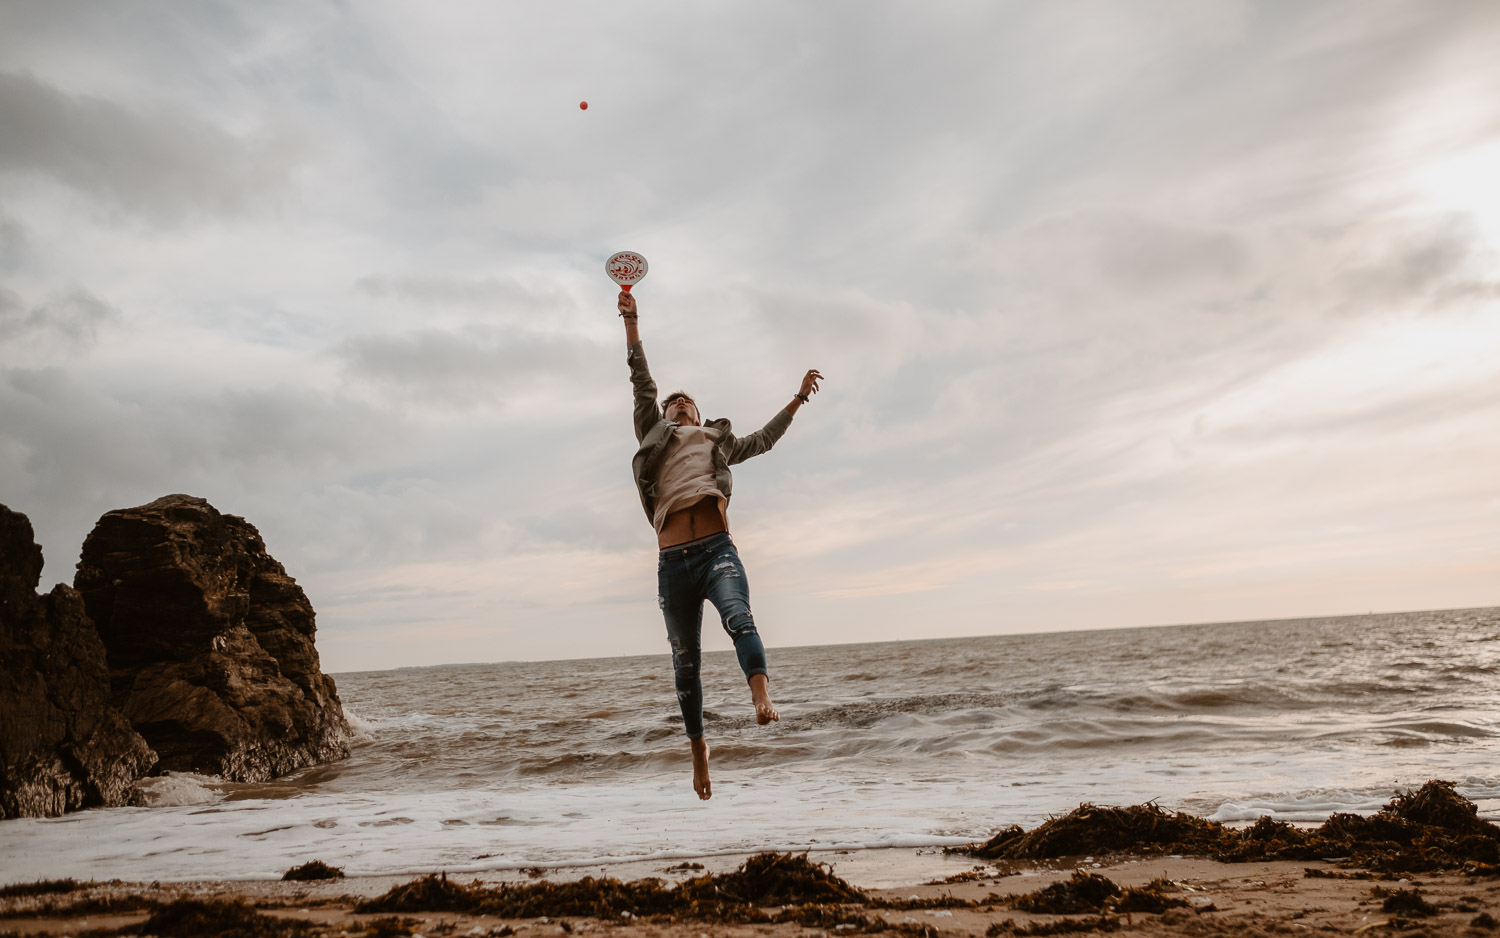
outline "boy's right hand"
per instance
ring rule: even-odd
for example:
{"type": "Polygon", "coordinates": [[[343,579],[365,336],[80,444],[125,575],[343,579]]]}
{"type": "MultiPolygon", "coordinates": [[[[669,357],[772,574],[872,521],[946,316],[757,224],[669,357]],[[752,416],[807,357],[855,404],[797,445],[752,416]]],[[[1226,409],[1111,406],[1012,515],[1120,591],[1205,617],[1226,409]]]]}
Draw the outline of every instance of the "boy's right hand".
{"type": "Polygon", "coordinates": [[[618,304],[620,315],[625,316],[634,316],[638,315],[635,299],[632,294],[622,290],[619,295],[618,304]]]}

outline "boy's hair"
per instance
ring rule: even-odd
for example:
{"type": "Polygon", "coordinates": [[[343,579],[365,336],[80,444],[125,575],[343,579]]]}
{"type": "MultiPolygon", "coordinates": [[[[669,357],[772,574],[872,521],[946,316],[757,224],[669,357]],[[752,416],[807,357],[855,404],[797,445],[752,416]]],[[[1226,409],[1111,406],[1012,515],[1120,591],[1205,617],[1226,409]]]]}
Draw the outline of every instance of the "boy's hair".
{"type": "Polygon", "coordinates": [[[696,400],[684,390],[676,390],[666,396],[661,403],[663,410],[675,400],[680,398],[685,399],[697,409],[696,400]]]}

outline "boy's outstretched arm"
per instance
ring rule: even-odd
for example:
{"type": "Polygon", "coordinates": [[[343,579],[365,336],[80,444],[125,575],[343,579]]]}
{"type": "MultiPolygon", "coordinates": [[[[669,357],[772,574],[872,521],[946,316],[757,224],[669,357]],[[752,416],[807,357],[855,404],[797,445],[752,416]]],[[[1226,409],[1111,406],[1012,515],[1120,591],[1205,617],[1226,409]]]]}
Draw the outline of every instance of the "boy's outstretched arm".
{"type": "Polygon", "coordinates": [[[619,313],[625,324],[627,347],[640,342],[638,330],[638,313],[635,296],[622,290],[619,295],[617,306],[619,313]]]}
{"type": "Polygon", "coordinates": [[[726,455],[729,464],[734,465],[770,450],[790,425],[792,415],[819,390],[818,382],[824,379],[818,370],[810,369],[804,377],[800,389],[790,402],[762,428],[732,441],[726,455]]]}
{"type": "Polygon", "coordinates": [[[627,345],[627,361],[630,367],[634,396],[633,421],[638,442],[661,418],[661,411],[657,402],[658,388],[650,374],[638,332],[638,313],[635,297],[622,290],[619,295],[618,308],[625,325],[627,345]]]}

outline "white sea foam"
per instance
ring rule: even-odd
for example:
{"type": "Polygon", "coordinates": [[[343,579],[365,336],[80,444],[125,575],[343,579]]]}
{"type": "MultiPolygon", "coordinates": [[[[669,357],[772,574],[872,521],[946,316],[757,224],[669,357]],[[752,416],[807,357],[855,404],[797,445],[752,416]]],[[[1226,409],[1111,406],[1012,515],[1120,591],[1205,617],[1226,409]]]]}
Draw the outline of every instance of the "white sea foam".
{"type": "Polygon", "coordinates": [[[365,718],[351,707],[345,706],[344,713],[351,732],[351,742],[365,742],[372,741],[382,727],[380,721],[365,718]]]}
{"type": "MultiPolygon", "coordinates": [[[[180,807],[98,809],[54,819],[6,821],[6,851],[0,854],[0,883],[46,878],[195,880],[275,878],[290,867],[315,858],[344,868],[350,875],[415,873],[439,870],[465,873],[749,853],[765,850],[848,849],[950,845],[979,840],[1012,822],[1030,826],[1081,801],[1131,804],[1151,798],[1159,781],[1149,774],[1150,765],[1111,765],[1082,776],[1035,786],[998,786],[987,780],[948,779],[868,785],[857,779],[791,778],[770,782],[725,776],[716,780],[714,799],[702,803],[691,797],[686,776],[609,784],[551,784],[501,790],[442,790],[363,797],[312,792],[289,799],[249,799],[180,807]]],[[[1188,800],[1221,804],[1216,820],[1248,820],[1264,813],[1290,819],[1320,819],[1335,810],[1374,810],[1391,789],[1374,786],[1341,793],[1332,789],[1229,801],[1201,791],[1188,800]]],[[[1246,767],[1223,766],[1222,781],[1246,767]]],[[[196,790],[211,790],[211,781],[195,780],[196,790]]]]}
{"type": "Polygon", "coordinates": [[[160,776],[143,779],[136,784],[146,805],[152,807],[170,807],[193,806],[213,803],[222,799],[223,780],[216,776],[203,776],[191,773],[168,772],[160,776]]]}

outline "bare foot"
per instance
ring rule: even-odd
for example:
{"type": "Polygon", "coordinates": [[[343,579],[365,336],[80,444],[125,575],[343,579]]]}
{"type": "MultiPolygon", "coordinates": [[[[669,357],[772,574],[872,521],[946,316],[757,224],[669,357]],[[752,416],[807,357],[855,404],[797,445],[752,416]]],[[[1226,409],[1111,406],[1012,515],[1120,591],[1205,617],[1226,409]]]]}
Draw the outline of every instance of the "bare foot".
{"type": "Polygon", "coordinates": [[[708,762],[709,750],[705,740],[701,738],[690,740],[693,766],[693,786],[700,800],[708,800],[711,796],[711,787],[708,762]]]}
{"type": "Polygon", "coordinates": [[[764,726],[774,721],[779,722],[779,713],[772,704],[768,689],[768,680],[764,674],[756,674],[749,679],[749,683],[758,724],[764,726]]]}

